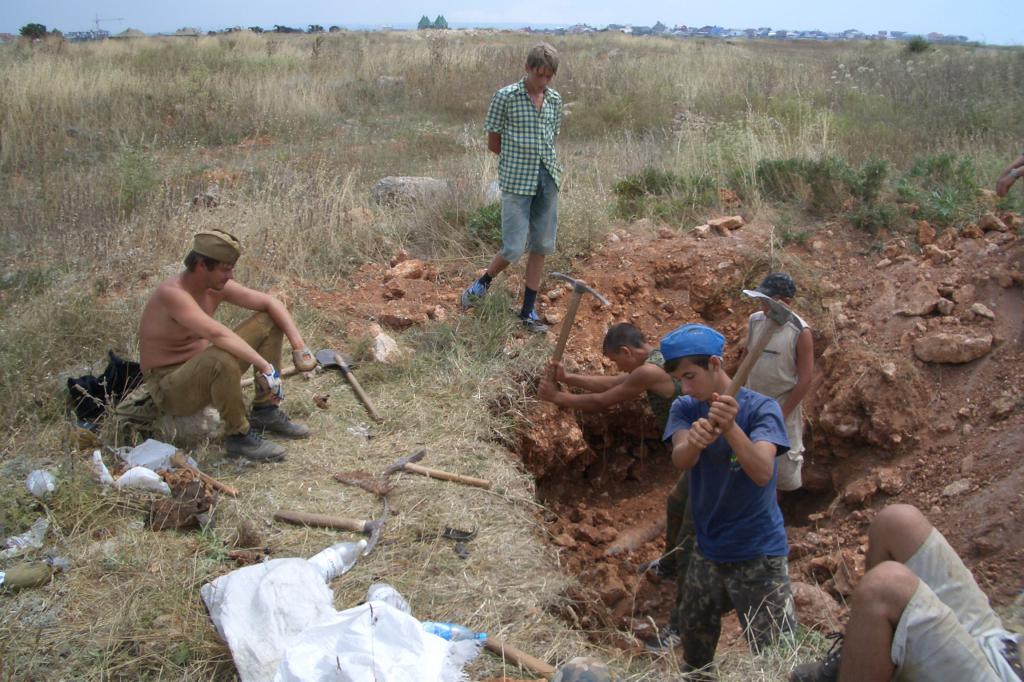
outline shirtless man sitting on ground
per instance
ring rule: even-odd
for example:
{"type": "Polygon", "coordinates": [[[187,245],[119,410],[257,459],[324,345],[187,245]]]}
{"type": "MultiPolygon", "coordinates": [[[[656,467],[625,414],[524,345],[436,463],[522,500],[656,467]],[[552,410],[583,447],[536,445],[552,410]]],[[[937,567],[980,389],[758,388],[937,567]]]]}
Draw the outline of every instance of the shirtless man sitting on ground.
{"type": "Polygon", "coordinates": [[[246,287],[233,281],[233,269],[241,253],[239,240],[227,232],[214,229],[195,234],[192,249],[184,261],[186,270],[160,283],[143,309],[139,330],[141,367],[147,387],[157,407],[165,414],[185,417],[213,404],[225,424],[225,448],[228,455],[258,461],[277,461],[284,458],[284,447],[262,439],[263,431],[294,438],[308,437],[309,428],[291,421],[278,407],[284,396],[279,371],[283,337],[287,337],[292,347],[295,366],[301,371],[311,370],[317,364],[284,304],[267,294],[246,287]],[[223,301],[255,312],[233,331],[212,317],[223,301]],[[241,386],[242,373],[253,366],[257,384],[251,412],[247,414],[241,386]]]}

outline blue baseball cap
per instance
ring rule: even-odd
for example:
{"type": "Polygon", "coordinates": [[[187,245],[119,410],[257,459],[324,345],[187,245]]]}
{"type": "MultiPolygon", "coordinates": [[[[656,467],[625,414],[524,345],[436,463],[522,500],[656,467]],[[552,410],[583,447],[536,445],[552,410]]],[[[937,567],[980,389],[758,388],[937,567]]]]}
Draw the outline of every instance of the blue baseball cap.
{"type": "Polygon", "coordinates": [[[660,346],[661,353],[666,361],[692,356],[722,356],[725,340],[724,336],[712,328],[698,324],[686,324],[668,333],[661,339],[660,346]]]}

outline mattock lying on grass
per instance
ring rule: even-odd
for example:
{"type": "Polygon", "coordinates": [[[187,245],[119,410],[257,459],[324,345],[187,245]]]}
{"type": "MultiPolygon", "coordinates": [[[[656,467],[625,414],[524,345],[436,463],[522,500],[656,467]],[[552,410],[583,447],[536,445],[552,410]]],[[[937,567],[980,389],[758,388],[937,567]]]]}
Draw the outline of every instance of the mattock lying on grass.
{"type": "Polygon", "coordinates": [[[425,457],[426,449],[420,449],[406,457],[400,458],[382,473],[386,477],[398,471],[405,471],[418,474],[437,479],[450,481],[490,490],[491,483],[487,480],[425,467],[414,463],[425,457]]]}
{"type": "Polygon", "coordinates": [[[363,556],[368,555],[378,541],[389,511],[387,498],[384,496],[382,515],[376,519],[364,520],[347,518],[321,514],[290,511],[279,511],[274,514],[274,519],[297,525],[304,525],[345,530],[362,533],[369,536],[367,545],[363,552],[363,556]]]}

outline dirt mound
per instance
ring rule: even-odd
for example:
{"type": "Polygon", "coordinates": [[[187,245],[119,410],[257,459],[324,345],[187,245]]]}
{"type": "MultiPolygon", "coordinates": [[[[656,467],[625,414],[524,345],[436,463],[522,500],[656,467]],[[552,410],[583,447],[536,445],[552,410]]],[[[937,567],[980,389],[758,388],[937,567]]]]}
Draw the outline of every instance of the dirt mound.
{"type": "MultiPolygon", "coordinates": [[[[682,323],[703,321],[727,336],[726,364],[735,366],[753,304],[739,294],[771,269],[790,269],[801,293],[793,306],[815,330],[815,378],[805,404],[807,455],[804,489],[782,497],[791,543],[791,574],[801,582],[801,614],[806,621],[833,628],[842,611],[832,599],[848,596],[864,568],[865,532],[875,511],[892,501],[917,504],[947,534],[997,603],[1005,603],[1018,589],[1024,534],[1019,519],[1024,470],[1018,463],[1024,429],[1022,262],[1024,250],[1015,232],[973,228],[939,234],[919,228],[920,245],[895,236],[877,253],[867,235],[832,224],[818,230],[809,244],[791,246],[772,260],[771,226],[755,223],[733,231],[682,234],[671,230],[618,230],[588,260],[574,263],[570,271],[610,299],[607,308],[591,297],[584,297],[564,358],[570,370],[587,373],[616,372],[600,352],[603,335],[611,324],[630,321],[654,340],[682,323]],[[979,358],[958,365],[922,361],[918,341],[937,335],[992,339],[979,358]]],[[[537,402],[522,426],[517,449],[525,466],[538,480],[538,494],[549,509],[543,522],[568,572],[580,576],[565,617],[580,627],[650,634],[652,621],[665,622],[675,585],[638,572],[638,566],[661,553],[665,496],[677,478],[645,401],[639,400],[600,414],[574,413],[537,402]],[[634,549],[617,554],[609,551],[628,532],[647,539],[634,549]]],[[[340,324],[349,335],[365,335],[364,320],[374,320],[395,332],[459,314],[456,298],[472,274],[453,268],[443,271],[400,255],[391,266],[366,265],[355,274],[348,293],[306,292],[323,310],[338,309],[340,324]]],[[[568,285],[549,283],[538,299],[538,311],[554,324],[562,320],[572,295],[568,285]]],[[[625,633],[610,642],[627,648],[636,644],[625,633]]],[[[1003,216],[1003,223],[1017,224],[1017,217],[1003,216]]]]}

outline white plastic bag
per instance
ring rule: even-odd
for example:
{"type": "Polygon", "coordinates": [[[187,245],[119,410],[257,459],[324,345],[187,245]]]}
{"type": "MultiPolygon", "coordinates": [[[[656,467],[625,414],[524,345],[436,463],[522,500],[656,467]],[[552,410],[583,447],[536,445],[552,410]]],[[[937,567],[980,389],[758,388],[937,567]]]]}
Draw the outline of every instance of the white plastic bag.
{"type": "Polygon", "coordinates": [[[10,558],[27,550],[33,548],[37,549],[42,547],[45,536],[49,526],[49,521],[46,517],[41,517],[34,522],[28,531],[20,535],[7,538],[5,542],[5,549],[0,552],[0,559],[10,558]]]}
{"type": "Polygon", "coordinates": [[[56,480],[52,474],[48,471],[42,470],[34,470],[28,476],[26,480],[26,486],[31,495],[37,498],[42,498],[55,490],[56,484],[56,480]]]}
{"type": "Polygon", "coordinates": [[[141,466],[148,468],[154,471],[159,471],[172,468],[170,458],[177,452],[177,448],[173,445],[153,439],[148,439],[134,448],[118,448],[118,455],[129,468],[141,466]]]}
{"type": "Polygon", "coordinates": [[[91,463],[94,470],[100,483],[104,485],[113,485],[114,480],[104,462],[100,450],[96,449],[93,453],[91,463]]]}
{"type": "Polygon", "coordinates": [[[114,482],[114,486],[119,489],[123,489],[128,488],[171,495],[171,490],[168,484],[160,478],[158,474],[149,468],[142,466],[137,466],[130,469],[123,474],[114,482]]]}

